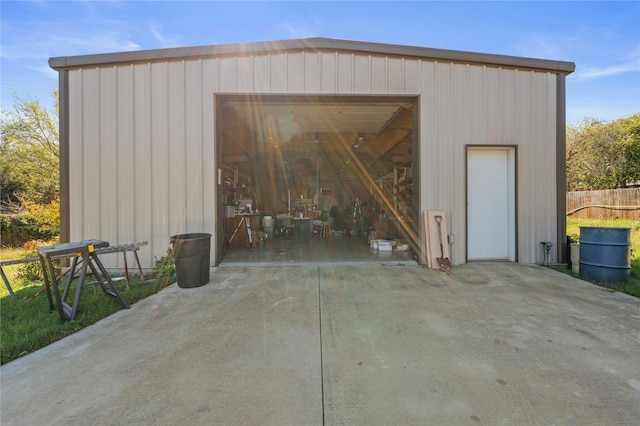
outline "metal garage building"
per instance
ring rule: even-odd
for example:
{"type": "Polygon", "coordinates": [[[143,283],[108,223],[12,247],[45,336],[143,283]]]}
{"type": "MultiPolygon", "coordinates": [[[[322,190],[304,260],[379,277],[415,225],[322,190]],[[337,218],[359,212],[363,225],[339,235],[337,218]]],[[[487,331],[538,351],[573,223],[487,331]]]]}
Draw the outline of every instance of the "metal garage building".
{"type": "Polygon", "coordinates": [[[62,242],[98,237],[113,244],[147,240],[152,250],[141,253],[143,265],[148,267],[167,249],[169,236],[189,232],[213,233],[212,264],[223,262],[225,185],[250,185],[254,208],[271,211],[290,211],[299,198],[312,200],[319,211],[321,202],[344,205],[355,197],[378,204],[379,213],[395,221],[393,229],[415,246],[424,263],[424,210],[443,210],[455,242],[449,247],[455,263],[495,258],[533,264],[542,262],[541,241],[554,243],[554,260],[564,259],[565,221],[565,78],[576,66],[567,62],[320,38],[207,46],[50,58],[50,66],[59,72],[62,242]]]}

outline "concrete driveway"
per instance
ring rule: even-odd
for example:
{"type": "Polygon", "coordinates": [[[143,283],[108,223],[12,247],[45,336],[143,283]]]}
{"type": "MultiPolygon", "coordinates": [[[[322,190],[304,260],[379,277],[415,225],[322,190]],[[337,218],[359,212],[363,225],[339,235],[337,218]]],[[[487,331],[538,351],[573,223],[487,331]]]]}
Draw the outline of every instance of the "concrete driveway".
{"type": "Polygon", "coordinates": [[[0,368],[1,425],[207,425],[216,424],[259,425],[522,424],[637,425],[640,418],[640,299],[607,290],[542,267],[505,263],[480,263],[455,266],[451,275],[417,266],[371,266],[221,267],[213,270],[210,284],[189,290],[173,286],[82,331],[0,368]]]}

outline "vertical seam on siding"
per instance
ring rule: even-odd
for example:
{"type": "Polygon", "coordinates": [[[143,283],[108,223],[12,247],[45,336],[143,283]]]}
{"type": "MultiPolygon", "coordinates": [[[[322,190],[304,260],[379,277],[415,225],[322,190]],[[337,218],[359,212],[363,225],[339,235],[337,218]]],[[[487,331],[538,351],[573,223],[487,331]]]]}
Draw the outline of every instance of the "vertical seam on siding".
{"type": "Polygon", "coordinates": [[[502,145],[506,143],[504,139],[503,130],[503,96],[503,70],[501,66],[498,69],[498,109],[497,107],[498,115],[498,125],[499,133],[497,137],[502,145]]]}
{"type": "MultiPolygon", "coordinates": [[[[118,114],[119,91],[118,68],[114,64],[113,69],[114,67],[115,99],[115,170],[116,174],[115,207],[116,217],[115,226],[116,244],[120,244],[120,229],[121,227],[119,217],[119,202],[120,198],[119,179],[120,173],[117,172],[120,167],[119,152],[119,139],[120,131],[119,133],[120,126],[118,114]]],[[[120,256],[116,256],[116,265],[120,265],[120,256]]]]}
{"type": "MultiPolygon", "coordinates": [[[[203,87],[203,61],[201,57],[197,60],[199,65],[198,70],[199,74],[198,78],[199,86],[200,111],[199,140],[200,162],[200,172],[203,182],[200,188],[200,196],[202,201],[200,207],[200,226],[202,229],[206,229],[205,222],[205,190],[204,177],[205,173],[204,142],[204,131],[203,127],[204,123],[204,97],[206,94],[203,87]]],[[[213,164],[217,164],[214,161],[213,164]]]]}
{"type": "Polygon", "coordinates": [[[512,106],[509,117],[510,117],[511,124],[510,124],[512,136],[512,140],[514,144],[518,145],[519,141],[518,130],[518,119],[517,96],[517,76],[518,72],[517,69],[511,73],[513,78],[513,82],[510,86],[510,90],[509,96],[512,106]]]}
{"type": "Polygon", "coordinates": [[[354,53],[352,53],[351,56],[351,92],[352,94],[356,93],[355,81],[356,73],[356,57],[354,53]]]}
{"type": "Polygon", "coordinates": [[[103,200],[102,185],[102,149],[103,145],[102,136],[102,104],[101,83],[102,75],[100,67],[96,67],[97,71],[98,89],[97,110],[98,124],[97,122],[98,148],[98,176],[101,178],[97,179],[99,183],[98,188],[98,224],[99,234],[103,235],[101,204],[100,200],[103,200]]]}
{"type": "Polygon", "coordinates": [[[169,138],[171,126],[169,114],[169,92],[170,88],[169,77],[169,65],[168,61],[164,61],[165,71],[165,97],[164,101],[165,103],[164,107],[165,123],[165,150],[164,169],[168,172],[163,174],[164,178],[164,187],[169,189],[164,208],[168,211],[165,232],[170,235],[170,228],[172,216],[171,211],[168,205],[171,194],[169,162],[170,156],[170,143],[169,138]]]}
{"type": "Polygon", "coordinates": [[[468,64],[465,66],[466,70],[466,109],[465,113],[466,127],[466,135],[467,144],[471,144],[470,123],[470,110],[471,86],[470,69],[470,65],[468,64]]]}
{"type": "MultiPolygon", "coordinates": [[[[339,56],[338,52],[335,52],[335,76],[334,89],[334,93],[339,93],[339,56]]],[[[317,186],[317,181],[316,184],[317,186]]]]}
{"type": "Polygon", "coordinates": [[[319,77],[319,92],[322,93],[323,93],[323,77],[322,60],[322,56],[321,52],[318,52],[319,64],[319,73],[318,71],[319,77]]]}
{"type": "Polygon", "coordinates": [[[285,52],[284,57],[284,85],[283,90],[284,88],[285,93],[289,93],[288,68],[289,70],[289,59],[288,52],[285,52]]]}
{"type": "MultiPolygon", "coordinates": [[[[433,136],[432,141],[433,142],[437,140],[439,135],[439,124],[438,101],[439,90],[438,81],[438,61],[434,61],[433,86],[434,87],[433,106],[432,113],[434,116],[433,136]]],[[[436,201],[437,194],[433,195],[433,184],[431,187],[431,198],[432,202],[436,201]]],[[[434,146],[436,150],[438,143],[434,143],[429,147],[433,154],[434,146]]],[[[431,162],[433,165],[435,156],[431,154],[431,162]]],[[[434,168],[429,168],[432,170],[434,168]]]]}
{"type": "Polygon", "coordinates": [[[220,88],[220,58],[218,57],[215,58],[216,78],[217,79],[216,83],[216,87],[219,92],[220,88]]]}
{"type": "Polygon", "coordinates": [[[482,94],[484,102],[484,107],[482,110],[482,128],[484,143],[489,144],[487,128],[488,115],[487,113],[488,107],[487,84],[487,69],[486,65],[483,65],[482,72],[482,77],[483,81],[482,86],[483,94],[482,94]]]}
{"type": "MultiPolygon", "coordinates": [[[[147,62],[147,76],[146,81],[148,81],[148,91],[147,98],[150,106],[147,127],[148,125],[148,141],[150,156],[148,171],[150,198],[150,204],[153,204],[152,200],[154,185],[153,173],[154,153],[155,152],[152,141],[154,140],[154,129],[152,125],[154,110],[155,110],[153,100],[152,77],[151,64],[147,62]]],[[[153,228],[153,215],[152,217],[153,205],[148,210],[148,220],[150,236],[150,242],[153,248],[155,242],[153,228]]]]}
{"type": "Polygon", "coordinates": [[[373,78],[372,59],[372,55],[368,55],[368,61],[369,81],[369,86],[368,93],[371,94],[373,89],[373,78]]]}
{"type": "Polygon", "coordinates": [[[301,52],[301,69],[302,73],[301,77],[302,83],[302,92],[305,93],[306,93],[306,89],[305,66],[305,51],[301,52]]]}
{"type": "MultiPolygon", "coordinates": [[[[136,120],[135,95],[136,91],[135,76],[135,69],[133,64],[130,64],[131,77],[131,96],[130,103],[131,101],[132,119],[132,160],[135,164],[136,142],[135,126],[136,120]]],[[[132,225],[133,231],[133,241],[138,241],[137,236],[137,230],[135,221],[135,217],[137,216],[136,194],[138,186],[137,185],[137,179],[135,179],[135,165],[132,169],[132,174],[133,182],[132,189],[133,211],[132,225]]]]}
{"type": "MultiPolygon", "coordinates": [[[[148,174],[150,194],[151,197],[153,193],[153,166],[154,155],[153,157],[154,150],[152,145],[153,135],[153,126],[151,125],[154,106],[152,100],[152,87],[151,64],[147,62],[147,75],[145,80],[148,82],[147,87],[148,92],[147,97],[150,106],[149,111],[147,124],[149,128],[148,135],[148,141],[150,153],[150,157],[148,165],[148,174]]],[[[148,209],[148,222],[150,225],[149,236],[151,247],[154,247],[153,218],[153,207],[148,209]]]]}
{"type": "Polygon", "coordinates": [[[182,172],[184,176],[184,188],[183,188],[185,196],[184,201],[184,211],[182,220],[184,221],[183,228],[186,233],[189,221],[187,217],[189,192],[188,191],[187,173],[188,167],[188,157],[187,150],[188,146],[187,139],[187,80],[186,76],[187,70],[186,61],[182,60],[182,74],[183,88],[182,92],[183,102],[182,106],[183,126],[182,130],[183,142],[183,157],[184,167],[182,172]]]}
{"type": "Polygon", "coordinates": [[[385,56],[384,78],[385,84],[385,94],[388,94],[389,92],[389,57],[387,56],[385,56]]]}
{"type": "Polygon", "coordinates": [[[401,58],[401,89],[403,94],[406,94],[406,84],[405,86],[406,77],[405,72],[406,74],[405,63],[405,58],[401,58]]]}
{"type": "MultiPolygon", "coordinates": [[[[81,140],[84,140],[85,133],[86,113],[86,109],[82,107],[85,103],[85,74],[83,69],[79,69],[80,77],[80,90],[81,108],[80,113],[81,117],[80,134],[81,140]]],[[[85,190],[84,177],[85,164],[84,157],[85,153],[84,144],[80,143],[78,148],[80,152],[80,180],[80,195],[83,199],[85,190]]],[[[85,226],[85,206],[80,209],[81,212],[80,225],[80,233],[83,237],[85,226]]]]}
{"type": "MultiPolygon", "coordinates": [[[[454,105],[456,101],[455,96],[455,64],[450,63],[450,75],[449,114],[451,122],[451,143],[447,145],[452,148],[447,149],[447,157],[446,166],[448,169],[450,164],[455,163],[455,154],[457,146],[457,138],[455,122],[455,109],[454,105]]],[[[455,188],[456,180],[456,174],[452,174],[449,182],[447,182],[448,189],[447,194],[453,194],[452,188],[455,188]]],[[[450,206],[449,213],[449,219],[452,219],[453,212],[455,212],[455,197],[449,197],[447,202],[450,206]]],[[[450,168],[452,171],[453,167],[450,168]]]]}

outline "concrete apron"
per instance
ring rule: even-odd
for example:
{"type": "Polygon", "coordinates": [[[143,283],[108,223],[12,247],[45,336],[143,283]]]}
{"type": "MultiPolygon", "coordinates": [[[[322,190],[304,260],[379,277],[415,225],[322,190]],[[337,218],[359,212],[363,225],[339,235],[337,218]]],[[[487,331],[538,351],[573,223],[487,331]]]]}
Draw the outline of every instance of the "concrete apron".
{"type": "Polygon", "coordinates": [[[135,424],[139,425],[218,424],[260,425],[361,424],[637,424],[640,411],[640,300],[601,288],[545,268],[507,263],[478,263],[455,267],[450,275],[416,266],[225,267],[212,270],[212,282],[200,288],[184,289],[173,286],[63,340],[0,367],[1,419],[2,425],[63,424],[135,424]]]}

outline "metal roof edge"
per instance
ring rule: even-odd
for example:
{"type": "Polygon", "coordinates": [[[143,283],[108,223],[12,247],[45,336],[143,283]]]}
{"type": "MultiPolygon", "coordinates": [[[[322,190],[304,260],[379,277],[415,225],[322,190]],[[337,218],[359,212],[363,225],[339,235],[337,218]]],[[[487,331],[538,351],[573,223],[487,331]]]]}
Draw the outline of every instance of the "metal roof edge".
{"type": "Polygon", "coordinates": [[[184,47],[122,52],[49,58],[49,66],[57,70],[88,66],[124,63],[220,56],[239,54],[292,51],[305,49],[318,50],[336,50],[382,54],[461,62],[544,70],[569,74],[575,70],[575,63],[571,62],[471,52],[357,41],[318,37],[314,38],[284,40],[184,47]]]}

